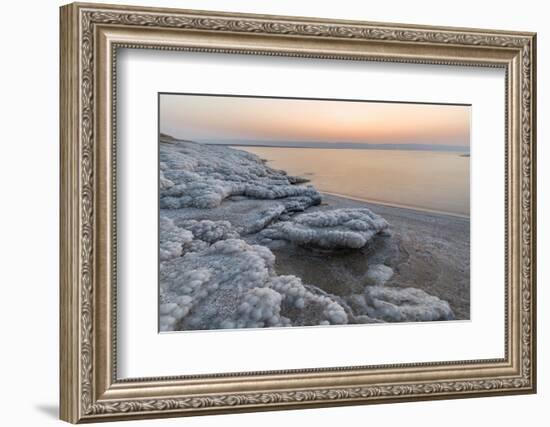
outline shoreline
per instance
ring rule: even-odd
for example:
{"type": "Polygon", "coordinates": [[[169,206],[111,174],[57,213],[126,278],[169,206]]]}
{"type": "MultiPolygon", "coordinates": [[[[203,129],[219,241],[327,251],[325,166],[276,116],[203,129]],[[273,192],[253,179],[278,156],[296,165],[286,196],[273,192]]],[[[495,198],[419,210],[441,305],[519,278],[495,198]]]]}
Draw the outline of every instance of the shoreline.
{"type": "Polygon", "coordinates": [[[403,205],[392,203],[371,199],[362,198],[354,196],[318,190],[322,195],[325,195],[338,198],[351,200],[370,204],[375,205],[379,205],[384,207],[409,210],[424,214],[424,213],[447,216],[468,220],[470,220],[470,216],[463,214],[448,212],[413,206],[403,205]]]}
{"type": "Polygon", "coordinates": [[[161,256],[162,261],[159,265],[160,301],[164,311],[160,319],[162,330],[194,330],[338,324],[448,320],[470,320],[469,251],[469,217],[408,206],[402,206],[317,190],[312,186],[301,186],[281,170],[269,168],[255,156],[246,156],[245,151],[190,143],[180,146],[168,144],[161,146],[160,159],[165,162],[160,173],[161,196],[159,213],[161,256]],[[390,225],[360,247],[347,243],[357,236],[352,219],[368,213],[358,211],[366,207],[390,225]],[[266,314],[239,310],[247,300],[266,307],[266,314]],[[308,236],[304,242],[293,233],[303,213],[308,236]],[[187,278],[190,273],[197,276],[196,286],[186,286],[187,278]],[[277,224],[290,220],[289,230],[277,224]],[[185,193],[179,189],[178,184],[185,184],[185,193]],[[354,235],[342,237],[342,230],[354,235]],[[308,218],[320,219],[309,225],[308,218]],[[392,309],[384,311],[377,304],[392,309]],[[257,183],[249,192],[247,186],[257,183]],[[242,281],[243,273],[250,279],[242,281]],[[181,174],[182,169],[193,173],[181,174]]]}

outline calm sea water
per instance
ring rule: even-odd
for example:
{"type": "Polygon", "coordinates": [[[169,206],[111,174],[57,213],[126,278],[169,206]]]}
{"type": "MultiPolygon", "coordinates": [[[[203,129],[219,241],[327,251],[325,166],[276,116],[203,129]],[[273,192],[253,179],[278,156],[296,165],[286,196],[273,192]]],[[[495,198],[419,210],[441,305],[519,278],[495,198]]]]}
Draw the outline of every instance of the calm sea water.
{"type": "Polygon", "coordinates": [[[293,148],[267,147],[239,147],[234,148],[249,151],[267,160],[270,167],[286,170],[289,174],[307,177],[319,191],[341,195],[379,203],[438,211],[468,216],[470,211],[470,158],[454,152],[388,150],[293,148]]]}

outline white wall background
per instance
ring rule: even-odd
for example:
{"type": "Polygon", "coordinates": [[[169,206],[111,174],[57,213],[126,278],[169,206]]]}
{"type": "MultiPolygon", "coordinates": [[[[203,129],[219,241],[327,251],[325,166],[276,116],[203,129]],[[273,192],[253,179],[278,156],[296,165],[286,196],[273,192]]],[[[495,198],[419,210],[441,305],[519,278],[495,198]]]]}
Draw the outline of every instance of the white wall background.
{"type": "MultiPolygon", "coordinates": [[[[0,227],[0,314],[1,318],[0,387],[3,425],[47,426],[62,424],[57,419],[58,385],[58,76],[58,8],[62,3],[56,0],[28,1],[3,3],[1,31],[2,61],[0,84],[1,123],[0,128],[0,186],[1,190],[0,227]]],[[[538,290],[539,312],[539,391],[537,395],[486,398],[354,407],[259,413],[152,421],[127,422],[125,426],[169,425],[206,426],[227,425],[254,426],[307,425],[326,426],[356,423],[363,425],[454,426],[473,426],[488,422],[497,426],[544,425],[550,403],[550,377],[547,365],[550,355],[550,339],[548,335],[550,294],[546,286],[549,280],[550,269],[545,261],[550,255],[550,232],[550,197],[546,188],[550,178],[550,151],[546,143],[550,128],[541,118],[550,116],[550,101],[546,76],[550,74],[550,34],[544,2],[534,0],[485,2],[466,0],[458,2],[392,0],[388,2],[277,0],[265,1],[225,0],[133,0],[132,4],[303,16],[534,31],[538,31],[538,90],[539,222],[538,229],[539,255],[538,290]]]]}

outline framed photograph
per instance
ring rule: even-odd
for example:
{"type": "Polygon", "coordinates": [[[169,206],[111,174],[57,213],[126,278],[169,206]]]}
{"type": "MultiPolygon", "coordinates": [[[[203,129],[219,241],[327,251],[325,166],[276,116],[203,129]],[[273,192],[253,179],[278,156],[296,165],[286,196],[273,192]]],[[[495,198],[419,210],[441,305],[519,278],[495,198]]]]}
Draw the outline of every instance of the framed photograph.
{"type": "Polygon", "coordinates": [[[73,4],[61,7],[61,319],[61,419],[74,423],[84,422],[527,393],[536,392],[536,327],[535,34],[529,33],[87,4],[73,4]]]}

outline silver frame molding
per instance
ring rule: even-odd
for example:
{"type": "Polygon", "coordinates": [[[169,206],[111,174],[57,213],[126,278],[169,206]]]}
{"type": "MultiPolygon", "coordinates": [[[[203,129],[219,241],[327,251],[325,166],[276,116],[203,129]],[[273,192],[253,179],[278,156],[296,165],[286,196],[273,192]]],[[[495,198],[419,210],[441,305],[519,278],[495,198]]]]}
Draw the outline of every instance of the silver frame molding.
{"type": "Polygon", "coordinates": [[[536,392],[536,160],[535,129],[536,37],[534,33],[346,21],[76,3],[61,7],[60,66],[61,211],[60,224],[60,418],[72,423],[267,410],[529,393],[536,392]],[[155,49],[369,61],[498,67],[506,70],[506,87],[502,91],[506,101],[506,200],[505,223],[506,259],[505,355],[504,359],[241,373],[165,378],[116,379],[116,61],[118,48],[155,49]]]}

